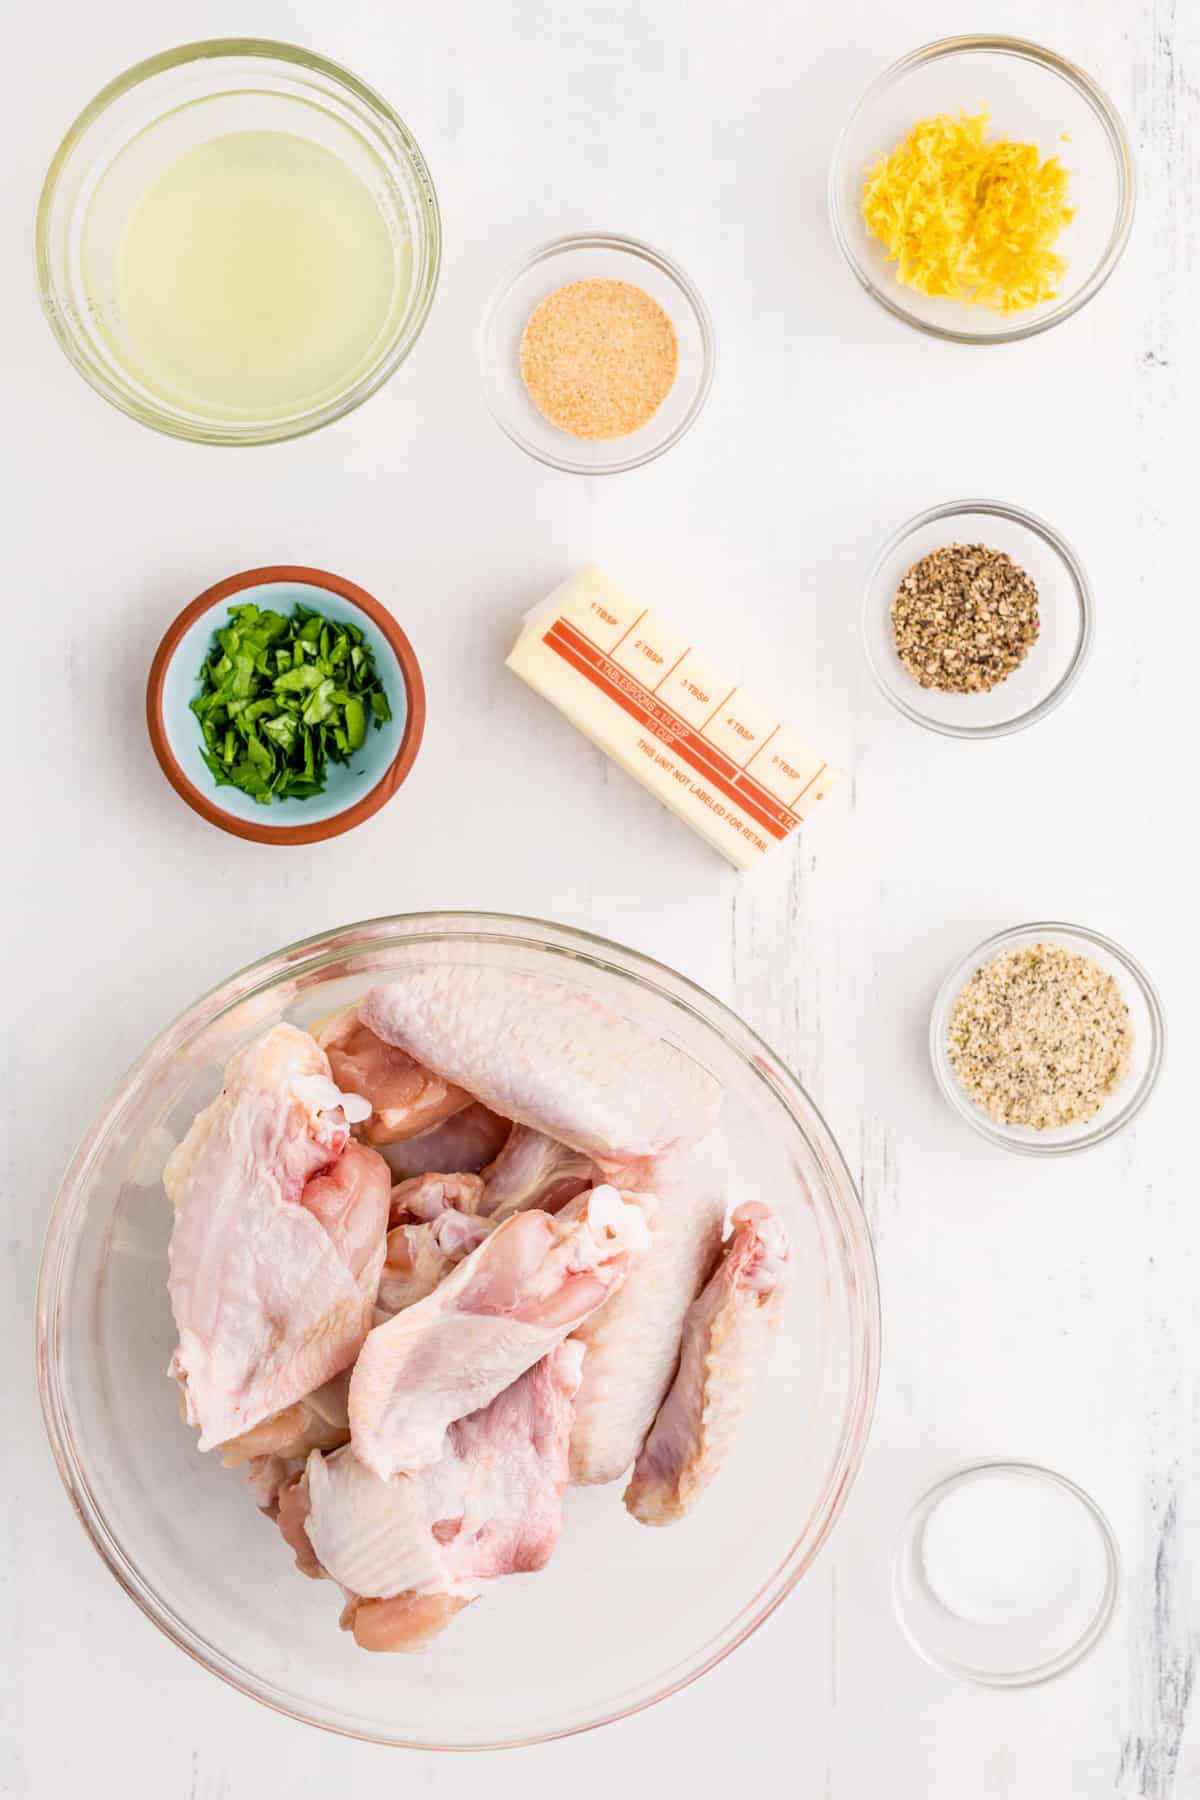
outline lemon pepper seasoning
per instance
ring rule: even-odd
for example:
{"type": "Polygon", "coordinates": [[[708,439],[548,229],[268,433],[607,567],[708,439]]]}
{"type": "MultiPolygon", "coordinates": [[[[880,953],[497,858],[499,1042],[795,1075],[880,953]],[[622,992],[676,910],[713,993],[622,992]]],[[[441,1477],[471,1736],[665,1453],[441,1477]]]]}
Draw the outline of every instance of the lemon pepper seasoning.
{"type": "Polygon", "coordinates": [[[1053,944],[1043,943],[1002,953],[974,973],[955,1000],[948,1024],[948,1055],[967,1096],[999,1123],[1042,1129],[1068,1127],[1092,1117],[1126,1077],[1134,1039],[1128,1008],[1113,976],[1088,957],[1053,944]]]}

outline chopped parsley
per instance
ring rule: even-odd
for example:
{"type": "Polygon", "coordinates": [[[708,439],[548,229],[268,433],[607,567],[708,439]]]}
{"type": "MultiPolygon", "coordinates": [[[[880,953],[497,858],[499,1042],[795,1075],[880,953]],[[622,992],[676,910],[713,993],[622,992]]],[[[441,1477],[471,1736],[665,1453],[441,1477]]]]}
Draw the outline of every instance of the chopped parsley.
{"type": "Polygon", "coordinates": [[[310,798],[324,791],[328,761],[344,764],[365,741],[371,720],[378,730],[393,715],[362,630],[352,623],[331,619],[297,602],[290,617],[249,603],[231,607],[226,625],[217,630],[199,676],[202,691],[190,702],[203,730],[205,746],[201,753],[218,786],[233,785],[265,806],[276,800],[310,798]]]}

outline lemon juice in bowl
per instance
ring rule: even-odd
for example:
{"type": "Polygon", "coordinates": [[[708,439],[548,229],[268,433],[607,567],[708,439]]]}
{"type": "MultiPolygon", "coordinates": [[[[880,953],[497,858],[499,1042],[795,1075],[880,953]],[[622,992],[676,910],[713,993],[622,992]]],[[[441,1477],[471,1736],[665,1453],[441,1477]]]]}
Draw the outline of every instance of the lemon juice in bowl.
{"type": "Polygon", "coordinates": [[[39,284],[47,319],[67,356],[98,393],[132,417],[171,435],[210,444],[262,444],[306,433],[345,415],[379,388],[412,350],[433,304],[441,258],[440,217],[429,170],[407,126],[382,97],[354,74],[301,47],[255,39],[195,42],[147,59],[114,80],[80,113],[59,146],[43,185],[35,234],[39,284]]]}
{"type": "MultiPolygon", "coordinates": [[[[200,141],[183,150],[151,179],[129,208],[116,251],[116,314],[127,360],[148,390],[203,417],[272,420],[308,410],[340,392],[368,367],[404,303],[411,276],[411,246],[395,242],[386,216],[365,180],[337,154],[309,138],[285,131],[248,129],[200,141]]],[[[119,157],[97,190],[83,234],[84,281],[105,257],[93,255],[91,223],[103,221],[107,184],[127,185],[119,157]]]]}

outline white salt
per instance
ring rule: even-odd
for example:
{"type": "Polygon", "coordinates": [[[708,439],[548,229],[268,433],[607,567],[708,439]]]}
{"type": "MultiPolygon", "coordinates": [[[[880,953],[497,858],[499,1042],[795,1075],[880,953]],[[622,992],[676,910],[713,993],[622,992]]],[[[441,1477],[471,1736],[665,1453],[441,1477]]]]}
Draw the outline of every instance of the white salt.
{"type": "Polygon", "coordinates": [[[987,1625],[1013,1625],[1034,1620],[1056,1610],[1091,1605],[1106,1579],[1103,1548],[1091,1517],[1070,1490],[1042,1477],[1006,1470],[984,1470],[951,1489],[925,1521],[920,1551],[928,1584],[945,1607],[960,1618],[987,1625]]]}

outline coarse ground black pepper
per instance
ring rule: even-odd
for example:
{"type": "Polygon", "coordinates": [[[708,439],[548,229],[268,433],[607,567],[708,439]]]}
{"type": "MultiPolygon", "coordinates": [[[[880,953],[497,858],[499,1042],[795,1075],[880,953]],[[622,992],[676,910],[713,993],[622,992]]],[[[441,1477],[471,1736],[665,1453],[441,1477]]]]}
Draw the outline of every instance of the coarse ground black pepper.
{"type": "Polygon", "coordinates": [[[892,603],[892,621],[897,652],[908,671],[922,687],[953,693],[987,692],[1018,668],[1039,634],[1038,592],[1035,582],[1005,553],[981,544],[951,544],[928,554],[909,569],[892,603]]]}

